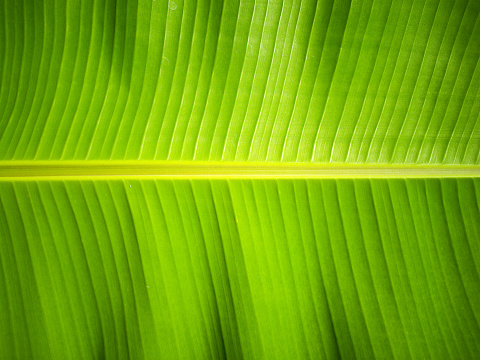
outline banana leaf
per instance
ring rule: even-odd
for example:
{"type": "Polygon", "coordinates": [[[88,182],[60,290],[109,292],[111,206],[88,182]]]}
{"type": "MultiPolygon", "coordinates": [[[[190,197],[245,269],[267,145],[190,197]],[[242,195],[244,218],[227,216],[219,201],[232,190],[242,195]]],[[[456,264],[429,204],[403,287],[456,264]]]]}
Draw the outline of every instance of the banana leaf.
{"type": "Polygon", "coordinates": [[[480,4],[479,0],[240,0],[0,0],[0,359],[474,359],[480,355],[480,4]]]}

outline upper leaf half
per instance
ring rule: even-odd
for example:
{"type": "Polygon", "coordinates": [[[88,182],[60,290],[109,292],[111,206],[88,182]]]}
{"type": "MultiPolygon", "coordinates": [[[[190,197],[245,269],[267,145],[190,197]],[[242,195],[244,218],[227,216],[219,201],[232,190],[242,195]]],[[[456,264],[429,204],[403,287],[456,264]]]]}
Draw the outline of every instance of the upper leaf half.
{"type": "Polygon", "coordinates": [[[295,162],[480,164],[480,67],[480,1],[442,1],[269,1],[115,1],[46,1],[0,1],[0,160],[58,159],[103,159],[283,161],[295,162]]]}

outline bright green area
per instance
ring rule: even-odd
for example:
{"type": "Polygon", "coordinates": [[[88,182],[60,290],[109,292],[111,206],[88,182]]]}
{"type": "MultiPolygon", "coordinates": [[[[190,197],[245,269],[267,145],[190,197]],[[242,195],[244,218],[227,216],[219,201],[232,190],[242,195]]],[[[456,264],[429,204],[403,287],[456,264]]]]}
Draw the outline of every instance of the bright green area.
{"type": "Polygon", "coordinates": [[[480,350],[480,277],[480,179],[408,180],[151,180],[0,182],[0,307],[0,358],[87,359],[101,358],[226,359],[376,359],[474,359],[480,350]]]}
{"type": "Polygon", "coordinates": [[[166,161],[110,161],[0,161],[0,181],[22,180],[49,180],[86,179],[90,177],[106,179],[119,177],[144,179],[148,177],[153,178],[182,178],[186,179],[207,178],[221,178],[225,179],[240,178],[334,178],[426,178],[438,177],[447,178],[480,177],[480,167],[471,165],[427,165],[391,164],[387,165],[379,164],[346,164],[330,163],[326,164],[308,163],[238,162],[167,161],[166,161]]]}
{"type": "Polygon", "coordinates": [[[281,161],[371,163],[407,163],[480,164],[480,2],[476,0],[388,0],[342,1],[190,0],[92,0],[88,1],[44,0],[35,1],[1,0],[0,5],[0,160],[99,159],[281,161]]]}

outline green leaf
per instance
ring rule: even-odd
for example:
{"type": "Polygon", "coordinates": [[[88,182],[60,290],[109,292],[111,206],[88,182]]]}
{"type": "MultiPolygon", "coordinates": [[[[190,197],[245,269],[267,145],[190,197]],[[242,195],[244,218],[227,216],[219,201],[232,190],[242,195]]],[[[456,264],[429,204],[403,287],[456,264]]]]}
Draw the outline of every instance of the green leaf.
{"type": "Polygon", "coordinates": [[[0,15],[5,21],[1,28],[0,157],[5,160],[58,159],[98,159],[288,161],[306,162],[480,164],[479,72],[480,4],[476,1],[288,1],[284,3],[257,1],[112,1],[73,2],[45,0],[36,3],[1,1],[0,15]]]}
{"type": "Polygon", "coordinates": [[[479,0],[252,1],[188,0],[0,1],[0,359],[473,359],[480,352],[480,4],[479,0]]]}
{"type": "Polygon", "coordinates": [[[124,358],[380,358],[474,358],[479,349],[480,280],[479,276],[480,182],[476,179],[275,180],[69,180],[45,181],[30,180],[0,183],[1,272],[0,300],[9,311],[1,311],[2,358],[124,358]]]}

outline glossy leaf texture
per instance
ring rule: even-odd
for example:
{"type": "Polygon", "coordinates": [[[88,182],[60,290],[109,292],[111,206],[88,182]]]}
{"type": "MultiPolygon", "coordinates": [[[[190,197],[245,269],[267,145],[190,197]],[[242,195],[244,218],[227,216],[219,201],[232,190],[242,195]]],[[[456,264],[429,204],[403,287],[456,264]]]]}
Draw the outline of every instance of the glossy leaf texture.
{"type": "Polygon", "coordinates": [[[0,318],[0,358],[127,358],[332,359],[336,358],[389,359],[473,359],[479,351],[480,268],[480,181],[471,179],[285,180],[129,180],[22,181],[0,183],[1,264],[0,301],[8,306],[0,318]]]}
{"type": "Polygon", "coordinates": [[[140,159],[278,161],[372,163],[411,163],[480,164],[480,66],[480,4],[478,0],[440,1],[383,0],[349,1],[248,1],[143,0],[67,1],[62,0],[26,1],[0,1],[0,158],[5,160],[56,159],[140,159]]]}
{"type": "Polygon", "coordinates": [[[480,0],[463,0],[270,0],[0,0],[0,359],[473,359],[480,351],[480,0]]]}

